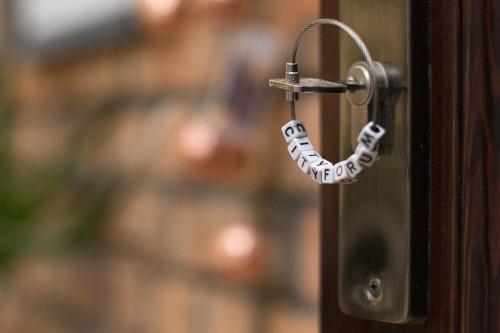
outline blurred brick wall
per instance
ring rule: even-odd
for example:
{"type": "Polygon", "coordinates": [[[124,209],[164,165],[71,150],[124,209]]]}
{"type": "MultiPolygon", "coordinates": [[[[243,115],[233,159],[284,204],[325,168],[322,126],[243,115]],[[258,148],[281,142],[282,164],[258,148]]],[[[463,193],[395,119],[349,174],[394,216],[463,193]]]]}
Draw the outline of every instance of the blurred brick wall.
{"type": "MultiPolygon", "coordinates": [[[[9,105],[13,111],[8,136],[13,158],[19,178],[43,177],[55,164],[72,161],[68,179],[36,216],[35,239],[43,241],[21,254],[5,275],[0,292],[0,332],[106,332],[231,333],[306,333],[318,331],[317,323],[319,242],[316,186],[290,160],[279,129],[288,118],[286,104],[280,94],[266,89],[268,77],[281,75],[290,41],[303,23],[316,16],[316,1],[281,1],[246,6],[235,13],[213,10],[194,1],[165,29],[134,38],[128,44],[67,58],[46,60],[14,55],[6,60],[9,77],[9,105]],[[72,248],[46,246],[52,236],[72,223],[72,208],[81,190],[100,189],[104,184],[113,189],[106,193],[105,213],[96,240],[82,247],[72,248]],[[247,39],[259,47],[274,46],[274,59],[249,59],[231,51],[247,39]],[[231,65],[240,61],[245,65],[236,68],[250,73],[234,76],[231,65]],[[286,16],[281,8],[294,5],[294,16],[286,16]],[[249,104],[256,108],[241,114],[241,106],[249,104]],[[270,33],[268,37],[254,38],[261,32],[270,33]],[[259,46],[260,39],[269,39],[267,44],[259,46]],[[240,242],[250,242],[246,248],[240,242]]],[[[306,96],[299,104],[300,118],[306,121],[314,142],[318,143],[318,101],[306,96]]],[[[310,63],[303,70],[314,73],[317,63],[317,48],[313,41],[301,56],[310,63]]]]}

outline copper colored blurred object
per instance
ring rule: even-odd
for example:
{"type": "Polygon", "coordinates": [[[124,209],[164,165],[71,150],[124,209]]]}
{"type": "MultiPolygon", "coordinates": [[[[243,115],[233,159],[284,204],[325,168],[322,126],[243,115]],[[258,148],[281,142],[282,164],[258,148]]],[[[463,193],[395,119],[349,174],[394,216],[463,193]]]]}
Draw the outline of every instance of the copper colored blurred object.
{"type": "Polygon", "coordinates": [[[240,0],[203,0],[204,4],[206,8],[210,14],[222,19],[237,19],[241,15],[249,12],[249,4],[252,2],[240,0]]]}
{"type": "Polygon", "coordinates": [[[184,0],[140,0],[139,5],[139,12],[142,23],[150,30],[157,30],[162,28],[169,24],[179,11],[182,4],[184,0]]]}
{"type": "Polygon", "coordinates": [[[214,247],[214,265],[217,270],[231,280],[246,282],[256,282],[261,276],[263,271],[264,247],[262,240],[252,226],[245,224],[236,223],[226,227],[215,236],[214,247]]]}
{"type": "Polygon", "coordinates": [[[213,126],[206,122],[200,121],[192,121],[182,129],[179,137],[181,149],[186,158],[192,161],[202,161],[210,159],[214,155],[215,151],[221,140],[219,131],[213,126]]]}
{"type": "Polygon", "coordinates": [[[193,179],[204,180],[215,180],[219,182],[230,183],[241,174],[248,162],[248,147],[245,146],[246,142],[234,139],[231,135],[231,133],[227,133],[211,123],[200,119],[196,119],[185,124],[180,131],[178,139],[179,153],[184,161],[184,173],[189,175],[193,179]]]}

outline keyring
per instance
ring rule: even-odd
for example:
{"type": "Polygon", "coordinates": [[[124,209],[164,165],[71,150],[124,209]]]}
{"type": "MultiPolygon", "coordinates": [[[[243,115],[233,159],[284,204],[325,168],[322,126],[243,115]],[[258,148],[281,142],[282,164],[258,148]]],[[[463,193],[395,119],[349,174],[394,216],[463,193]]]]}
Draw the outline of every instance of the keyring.
{"type": "Polygon", "coordinates": [[[363,127],[357,138],[358,143],[354,153],[345,160],[335,164],[323,158],[314,148],[308,137],[306,128],[304,123],[296,119],[295,103],[299,98],[299,92],[342,92],[366,89],[366,87],[353,80],[331,82],[319,79],[300,79],[296,58],[300,44],[308,31],[315,26],[326,24],[335,26],[347,33],[361,51],[371,73],[374,73],[374,64],[368,49],[362,39],[350,27],[335,19],[318,19],[304,27],[293,44],[289,63],[286,64],[285,79],[276,79],[270,80],[270,86],[286,90],[286,98],[290,104],[290,112],[291,120],[282,127],[282,132],[288,147],[288,151],[293,160],[297,161],[298,166],[304,174],[308,175],[319,184],[350,184],[356,182],[359,175],[365,170],[373,165],[378,158],[378,151],[379,143],[386,131],[382,126],[377,123],[379,118],[378,91],[377,87],[370,87],[373,109],[373,119],[363,127]]]}

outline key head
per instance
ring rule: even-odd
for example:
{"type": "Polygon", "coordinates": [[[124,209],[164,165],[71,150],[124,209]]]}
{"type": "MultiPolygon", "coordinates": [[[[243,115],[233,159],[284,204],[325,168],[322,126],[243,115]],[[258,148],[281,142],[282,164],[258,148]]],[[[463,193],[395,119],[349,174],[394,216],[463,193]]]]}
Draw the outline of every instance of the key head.
{"type": "Polygon", "coordinates": [[[314,78],[301,78],[299,83],[295,83],[291,82],[286,79],[272,79],[268,82],[270,87],[276,88],[290,92],[299,93],[344,93],[349,90],[363,89],[356,82],[350,81],[328,81],[320,79],[314,78]]]}

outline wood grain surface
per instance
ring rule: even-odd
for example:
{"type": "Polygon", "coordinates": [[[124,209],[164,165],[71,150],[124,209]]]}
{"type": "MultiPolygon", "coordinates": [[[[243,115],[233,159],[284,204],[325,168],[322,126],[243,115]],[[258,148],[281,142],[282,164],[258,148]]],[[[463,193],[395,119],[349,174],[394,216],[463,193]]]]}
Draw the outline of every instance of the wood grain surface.
{"type": "Polygon", "coordinates": [[[462,243],[460,254],[460,280],[461,290],[460,325],[462,330],[468,332],[500,332],[500,178],[499,174],[500,162],[500,2],[491,0],[468,0],[463,3],[463,88],[463,129],[461,146],[463,150],[462,163],[462,175],[461,230],[462,243]]]}

